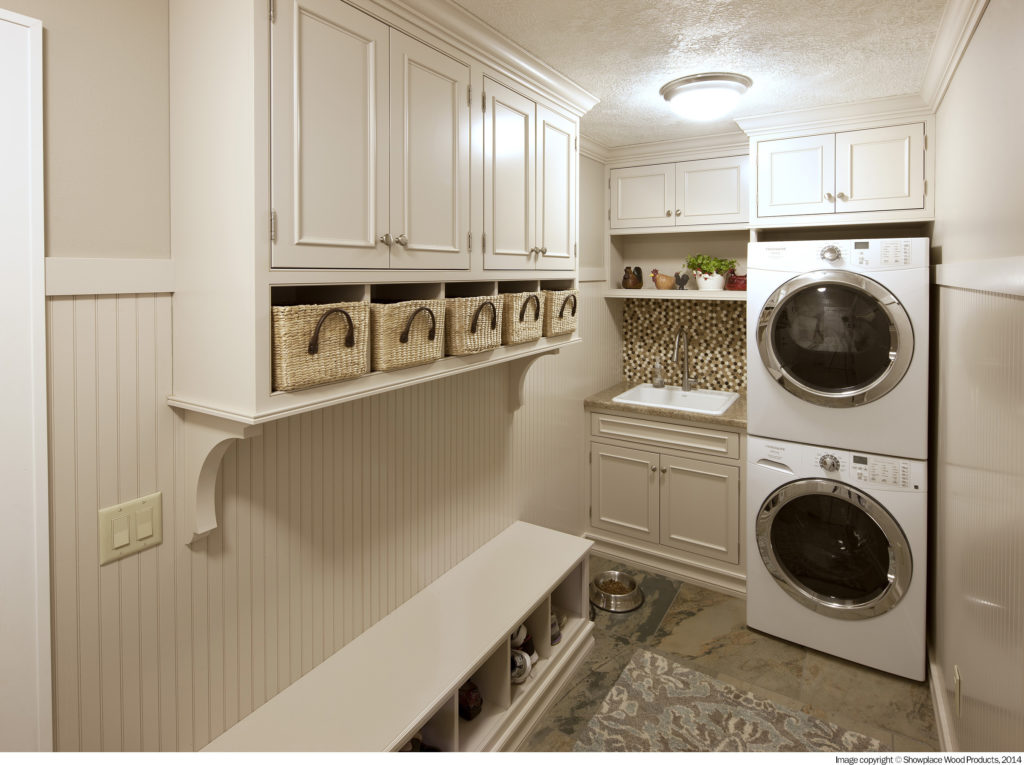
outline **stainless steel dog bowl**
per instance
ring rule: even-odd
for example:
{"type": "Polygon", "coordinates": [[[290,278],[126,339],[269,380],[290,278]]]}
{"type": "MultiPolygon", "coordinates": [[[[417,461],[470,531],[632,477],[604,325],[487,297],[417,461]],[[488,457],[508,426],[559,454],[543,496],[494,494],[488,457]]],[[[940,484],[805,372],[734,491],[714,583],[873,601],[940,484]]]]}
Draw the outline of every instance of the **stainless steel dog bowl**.
{"type": "Polygon", "coordinates": [[[619,613],[632,611],[642,605],[644,598],[642,591],[633,577],[623,572],[617,571],[605,571],[594,577],[589,587],[590,602],[597,607],[610,612],[619,613]]]}

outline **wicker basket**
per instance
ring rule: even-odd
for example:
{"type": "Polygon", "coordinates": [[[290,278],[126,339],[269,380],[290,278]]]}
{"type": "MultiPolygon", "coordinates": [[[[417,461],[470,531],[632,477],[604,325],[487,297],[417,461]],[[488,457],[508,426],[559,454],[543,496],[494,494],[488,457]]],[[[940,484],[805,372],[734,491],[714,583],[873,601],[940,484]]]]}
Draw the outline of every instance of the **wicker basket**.
{"type": "Polygon", "coordinates": [[[272,307],[273,387],[274,391],[290,391],[362,376],[369,371],[367,355],[369,316],[368,304],[360,302],[350,303],[340,303],[272,307]]]}
{"type": "Polygon", "coordinates": [[[490,350],[499,347],[502,341],[502,326],[503,302],[500,297],[488,296],[481,297],[449,298],[445,300],[445,330],[446,354],[453,356],[463,356],[490,350]]]}
{"type": "Polygon", "coordinates": [[[523,293],[512,293],[503,295],[504,307],[502,323],[502,343],[506,345],[518,344],[539,339],[542,334],[543,323],[542,316],[544,312],[545,292],[525,292],[523,293]]]}
{"type": "Polygon", "coordinates": [[[545,302],[543,316],[543,336],[548,337],[571,333],[577,328],[578,302],[578,289],[559,291],[545,291],[545,302]]]}
{"type": "Polygon", "coordinates": [[[445,300],[413,300],[389,304],[371,303],[372,367],[373,371],[389,371],[431,362],[441,358],[444,350],[445,300]]]}

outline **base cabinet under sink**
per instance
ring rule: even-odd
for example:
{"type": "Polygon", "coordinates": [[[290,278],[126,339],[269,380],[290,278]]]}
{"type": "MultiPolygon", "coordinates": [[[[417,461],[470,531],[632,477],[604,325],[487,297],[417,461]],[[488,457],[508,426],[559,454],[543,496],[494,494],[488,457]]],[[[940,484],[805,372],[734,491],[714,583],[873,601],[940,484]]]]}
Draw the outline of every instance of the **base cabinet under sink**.
{"type": "Polygon", "coordinates": [[[744,446],[742,434],[697,427],[675,421],[593,413],[589,435],[590,485],[589,534],[597,543],[597,549],[642,565],[654,566],[715,587],[740,592],[744,590],[745,573],[741,523],[742,451],[744,446]],[[619,433],[640,432],[636,441],[625,436],[607,437],[609,418],[617,424],[619,433]],[[652,433],[664,433],[665,443],[660,447],[652,433]],[[731,442],[736,448],[718,449],[719,442],[731,442]],[[678,434],[681,430],[691,437],[681,440],[678,434]]]}

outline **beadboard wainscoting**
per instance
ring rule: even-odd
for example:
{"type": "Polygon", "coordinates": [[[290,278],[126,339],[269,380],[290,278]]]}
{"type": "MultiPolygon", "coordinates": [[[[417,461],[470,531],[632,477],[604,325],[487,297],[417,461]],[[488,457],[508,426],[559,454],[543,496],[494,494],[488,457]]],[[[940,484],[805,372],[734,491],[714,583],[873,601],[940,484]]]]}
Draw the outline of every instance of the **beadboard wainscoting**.
{"type": "Polygon", "coordinates": [[[519,518],[581,534],[584,490],[581,398],[619,379],[619,329],[614,312],[592,284],[581,285],[581,332],[586,342],[539,361],[528,374],[524,405],[515,415],[509,408],[509,376],[503,364],[264,425],[262,436],[239,442],[227,450],[219,478],[219,528],[193,547],[180,509],[183,487],[176,483],[175,414],[165,402],[171,390],[171,295],[52,296],[48,303],[52,552],[56,750],[196,750],[340,648],[519,518]],[[97,559],[97,509],[155,491],[163,491],[165,540],[161,546],[100,568],[97,559]]]}

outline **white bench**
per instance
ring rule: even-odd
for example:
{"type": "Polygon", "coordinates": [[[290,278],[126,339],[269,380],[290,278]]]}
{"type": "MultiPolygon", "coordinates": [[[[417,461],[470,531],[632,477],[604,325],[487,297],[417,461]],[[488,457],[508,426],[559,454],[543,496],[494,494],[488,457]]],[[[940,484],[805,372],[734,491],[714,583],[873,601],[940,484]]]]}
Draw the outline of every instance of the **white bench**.
{"type": "Polygon", "coordinates": [[[426,743],[446,751],[484,751],[516,748],[593,645],[589,608],[588,540],[518,521],[290,686],[206,746],[208,751],[384,751],[399,749],[421,728],[426,743]],[[513,685],[510,678],[510,634],[525,621],[540,657],[525,684],[513,685]],[[470,722],[458,717],[458,688],[471,677],[485,698],[482,712],[470,722]],[[550,645],[551,609],[567,617],[558,645],[550,645]]]}

